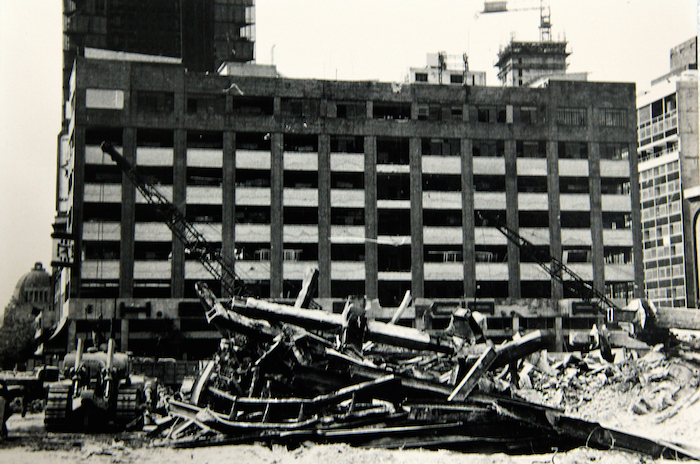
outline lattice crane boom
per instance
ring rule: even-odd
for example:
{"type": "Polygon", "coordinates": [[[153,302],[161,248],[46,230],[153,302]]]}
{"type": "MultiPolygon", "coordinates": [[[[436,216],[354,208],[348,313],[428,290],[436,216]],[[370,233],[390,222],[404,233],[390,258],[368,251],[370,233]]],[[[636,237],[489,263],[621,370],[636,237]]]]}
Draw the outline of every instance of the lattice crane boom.
{"type": "Polygon", "coordinates": [[[192,223],[188,221],[179,209],[139,173],[136,167],[120,154],[110,142],[102,142],[101,149],[109,155],[149,204],[153,205],[163,217],[163,221],[175,236],[184,244],[186,253],[196,258],[215,279],[221,282],[222,288],[230,295],[236,294],[240,287],[235,285],[244,281],[235,272],[234,268],[223,256],[220,249],[207,241],[203,234],[196,229],[192,223]]]}
{"type": "MultiPolygon", "coordinates": [[[[506,238],[515,244],[554,279],[566,286],[574,292],[581,298],[593,302],[606,314],[607,322],[611,322],[615,320],[615,313],[621,309],[605,295],[563,263],[560,259],[553,257],[549,252],[539,249],[533,244],[503,223],[497,220],[492,223],[493,227],[497,228],[506,238]]],[[[482,216],[482,220],[486,221],[482,216]]]]}

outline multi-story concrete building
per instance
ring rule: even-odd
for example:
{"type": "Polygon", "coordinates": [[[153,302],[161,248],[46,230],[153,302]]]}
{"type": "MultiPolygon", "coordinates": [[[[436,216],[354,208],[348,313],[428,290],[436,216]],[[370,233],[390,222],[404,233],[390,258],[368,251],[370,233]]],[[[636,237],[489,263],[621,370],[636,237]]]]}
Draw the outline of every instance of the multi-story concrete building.
{"type": "Polygon", "coordinates": [[[697,308],[699,300],[697,222],[700,205],[700,182],[698,136],[698,97],[697,36],[672,49],[670,53],[671,72],[653,81],[650,91],[638,96],[638,144],[642,207],[642,221],[646,296],[658,306],[697,308]]]}
{"type": "Polygon", "coordinates": [[[218,243],[254,295],[273,298],[294,297],[307,267],[320,268],[316,300],[327,310],[339,310],[348,295],[367,295],[379,318],[387,316],[377,306],[396,306],[407,289],[415,297],[467,305],[482,302],[503,330],[538,327],[587,328],[596,317],[576,319],[573,308],[558,301],[573,297],[559,281],[554,281],[492,226],[499,219],[547,253],[562,258],[578,274],[620,302],[641,292],[643,276],[635,124],[635,88],[633,84],[553,81],[545,88],[502,88],[309,80],[190,72],[179,63],[129,61],[78,56],[71,77],[69,128],[59,148],[56,241],[65,251],[55,293],[64,323],[56,339],[68,344],[97,326],[115,331],[123,349],[148,354],[157,334],[179,331],[189,340],[182,347],[191,358],[212,352],[219,335],[207,326],[193,288],[196,281],[205,279],[218,293],[219,287],[197,261],[189,260],[182,246],[99,146],[109,139],[214,243],[218,243]],[[512,302],[524,302],[514,317],[512,302]]]}

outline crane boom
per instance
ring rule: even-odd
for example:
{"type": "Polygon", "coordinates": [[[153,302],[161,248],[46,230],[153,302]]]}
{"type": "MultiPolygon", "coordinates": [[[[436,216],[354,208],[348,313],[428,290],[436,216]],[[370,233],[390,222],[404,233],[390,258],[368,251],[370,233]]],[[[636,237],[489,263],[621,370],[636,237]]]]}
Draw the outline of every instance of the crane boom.
{"type": "Polygon", "coordinates": [[[532,259],[554,279],[565,285],[577,294],[581,298],[587,300],[593,300],[599,309],[606,313],[606,317],[608,322],[615,320],[615,314],[620,308],[605,295],[563,263],[560,259],[553,257],[550,253],[536,248],[533,244],[503,223],[496,220],[493,224],[507,239],[514,243],[526,254],[532,259]]]}
{"type": "Polygon", "coordinates": [[[221,282],[222,288],[230,295],[235,295],[240,288],[235,285],[243,281],[236,273],[232,265],[222,256],[220,248],[212,245],[205,238],[185,217],[178,208],[141,175],[136,168],[121,154],[115,148],[112,143],[105,141],[101,146],[102,151],[109,155],[149,204],[153,205],[163,217],[163,221],[175,236],[184,244],[186,253],[196,258],[213,277],[221,282]]]}

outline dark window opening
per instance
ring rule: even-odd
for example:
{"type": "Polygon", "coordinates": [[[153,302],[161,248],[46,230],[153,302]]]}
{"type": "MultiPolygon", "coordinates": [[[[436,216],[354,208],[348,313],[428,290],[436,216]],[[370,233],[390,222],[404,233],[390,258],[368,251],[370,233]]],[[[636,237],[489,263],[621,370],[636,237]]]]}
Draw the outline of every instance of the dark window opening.
{"type": "Polygon", "coordinates": [[[460,156],[461,153],[460,148],[460,139],[425,138],[421,138],[422,154],[424,156],[460,156]]]}
{"type": "Polygon", "coordinates": [[[600,143],[600,151],[601,159],[614,160],[621,160],[629,158],[629,145],[622,143],[600,143]]]}
{"type": "Polygon", "coordinates": [[[364,138],[361,136],[351,136],[331,135],[330,143],[331,147],[330,148],[332,153],[364,153],[364,138]]]}
{"type": "Polygon", "coordinates": [[[271,151],[271,137],[269,133],[252,133],[242,132],[236,134],[236,145],[237,149],[248,150],[271,151]]]}
{"type": "Polygon", "coordinates": [[[586,125],[587,108],[569,108],[563,107],[557,109],[557,123],[562,125],[581,126],[586,125]]]}
{"type": "Polygon", "coordinates": [[[424,294],[425,298],[461,298],[464,294],[464,283],[460,280],[458,281],[425,281],[424,286],[424,294]]]}
{"type": "Polygon", "coordinates": [[[588,159],[588,148],[587,143],[583,142],[558,142],[558,157],[562,159],[588,159]]]}
{"type": "Polygon", "coordinates": [[[359,226],[364,225],[364,210],[360,208],[349,208],[331,207],[331,225],[350,225],[359,226]]]}
{"type": "Polygon", "coordinates": [[[122,181],[122,170],[116,165],[102,165],[86,164],[84,170],[84,179],[85,183],[116,184],[120,184],[122,181]]]}
{"type": "Polygon", "coordinates": [[[98,221],[106,221],[115,222],[121,220],[121,203],[85,203],[83,209],[83,222],[98,221]]]}
{"type": "Polygon", "coordinates": [[[529,125],[538,123],[538,114],[537,107],[523,106],[519,108],[519,122],[523,124],[527,124],[529,125]]]}
{"type": "Polygon", "coordinates": [[[589,193],[589,178],[571,177],[560,177],[559,182],[559,187],[560,193],[566,194],[569,193],[589,193]]]}
{"type": "Polygon", "coordinates": [[[137,109],[139,112],[150,113],[171,113],[174,109],[174,92],[152,91],[143,91],[139,90],[137,93],[137,109]]]}
{"type": "Polygon", "coordinates": [[[497,107],[493,106],[477,106],[477,121],[483,123],[506,123],[506,110],[505,106],[501,106],[497,107]]]}
{"type": "Polygon", "coordinates": [[[253,187],[261,187],[263,188],[270,187],[271,183],[269,170],[239,169],[237,169],[235,174],[236,186],[253,187]]]}
{"type": "MultiPolygon", "coordinates": [[[[356,281],[348,281],[344,280],[340,281],[336,280],[331,280],[331,297],[336,298],[346,298],[351,295],[365,295],[365,284],[364,280],[356,281]]],[[[344,307],[344,305],[340,308],[344,307]]]]}
{"type": "Polygon", "coordinates": [[[405,165],[409,164],[409,139],[405,138],[377,138],[377,164],[384,164],[405,165]]]}
{"type": "Polygon", "coordinates": [[[463,254],[461,245],[424,245],[424,258],[425,262],[443,263],[452,262],[463,262],[463,254]]]}
{"type": "Polygon", "coordinates": [[[399,246],[385,245],[379,244],[377,251],[379,272],[406,272],[411,270],[411,246],[399,246]]]}
{"type": "Polygon", "coordinates": [[[270,206],[236,206],[235,210],[236,222],[238,224],[270,224],[270,206]]]}
{"type": "Polygon", "coordinates": [[[366,106],[365,102],[336,102],[336,117],[344,119],[361,119],[366,118],[367,113],[366,106]]]}
{"type": "Polygon", "coordinates": [[[394,119],[398,120],[409,119],[411,118],[411,103],[387,102],[374,102],[373,107],[373,117],[376,119],[394,119]]]}
{"type": "Polygon", "coordinates": [[[476,286],[475,298],[503,298],[509,295],[508,290],[508,281],[477,281],[476,286]]]}
{"type": "Polygon", "coordinates": [[[223,173],[221,168],[195,167],[188,167],[187,170],[187,180],[186,178],[187,185],[202,186],[221,186],[223,181],[223,173]]]}
{"type": "Polygon", "coordinates": [[[603,228],[606,229],[628,229],[632,228],[632,222],[631,213],[621,212],[603,212],[602,216],[603,228]]]}
{"type": "Polygon", "coordinates": [[[520,227],[541,228],[549,228],[549,216],[548,211],[520,211],[518,214],[520,227]]]}
{"type": "Polygon", "coordinates": [[[497,224],[505,223],[506,214],[505,210],[474,210],[474,225],[477,227],[493,227],[497,224]]]}
{"type": "Polygon", "coordinates": [[[564,246],[562,250],[562,260],[565,264],[568,263],[587,263],[591,262],[591,250],[589,246],[584,247],[580,246],[574,247],[568,246],[564,246]]]}
{"type": "Polygon", "coordinates": [[[224,95],[201,94],[197,95],[187,95],[187,114],[195,114],[199,113],[204,114],[224,114],[225,110],[226,99],[224,95]]]}
{"type": "Polygon", "coordinates": [[[476,139],[472,141],[472,153],[474,157],[484,156],[489,157],[504,157],[505,153],[505,145],[503,140],[480,140],[476,139]]]}
{"type": "Polygon", "coordinates": [[[521,298],[551,298],[551,281],[521,281],[521,298]]]}
{"type": "Polygon", "coordinates": [[[207,132],[187,131],[187,148],[202,148],[223,149],[223,132],[207,132]]]}
{"type": "Polygon", "coordinates": [[[398,307],[400,304],[406,291],[411,290],[411,282],[399,281],[380,281],[378,285],[378,297],[380,305],[384,307],[398,307]]]}
{"type": "Polygon", "coordinates": [[[365,259],[365,245],[361,243],[356,244],[331,244],[331,257],[332,261],[356,261],[363,262],[365,259]]]}
{"type": "Polygon", "coordinates": [[[250,242],[236,243],[236,260],[255,261],[269,261],[270,257],[270,243],[264,243],[260,242],[256,243],[250,242]]]}
{"type": "Polygon", "coordinates": [[[423,174],[422,178],[423,190],[426,191],[461,191],[461,176],[454,174],[423,174]]]}
{"type": "Polygon", "coordinates": [[[520,176],[517,178],[518,188],[518,192],[523,193],[548,193],[548,177],[530,176],[520,176]]]}
{"type": "Polygon", "coordinates": [[[410,199],[410,175],[407,173],[389,174],[381,173],[377,175],[377,198],[380,200],[406,200],[410,199]]]}
{"type": "Polygon", "coordinates": [[[475,245],[475,262],[480,263],[490,263],[507,262],[507,246],[503,245],[475,245]]]}
{"type": "Polygon", "coordinates": [[[601,194],[611,194],[626,195],[630,194],[630,182],[629,178],[615,178],[601,177],[601,194]]]}
{"type": "Polygon", "coordinates": [[[423,222],[424,226],[443,227],[458,227],[462,225],[462,210],[439,210],[425,209],[423,212],[423,222]]]}
{"type": "Polygon", "coordinates": [[[98,242],[86,241],[83,243],[84,255],[85,253],[84,259],[91,260],[116,260],[120,259],[120,242],[116,241],[100,241],[98,242]]]}
{"type": "Polygon", "coordinates": [[[117,129],[113,128],[104,128],[101,127],[97,128],[90,128],[85,130],[85,144],[97,146],[101,145],[103,141],[108,141],[117,147],[121,147],[123,143],[122,140],[122,136],[123,132],[121,128],[117,129]]]}
{"type": "Polygon", "coordinates": [[[270,97],[251,97],[235,96],[232,100],[232,113],[236,115],[245,116],[272,116],[274,112],[274,99],[270,97]]]}
{"type": "Polygon", "coordinates": [[[284,171],[284,188],[299,188],[318,189],[318,173],[315,171],[284,171]]]}
{"type": "Polygon", "coordinates": [[[410,223],[410,210],[385,210],[381,209],[377,211],[378,219],[378,235],[397,235],[410,236],[411,232],[410,223]]]}
{"type": "Polygon", "coordinates": [[[188,204],[186,208],[186,216],[187,220],[193,222],[216,223],[222,223],[222,205],[216,205],[194,204],[188,204]]]}
{"type": "Polygon", "coordinates": [[[505,176],[497,175],[474,175],[473,178],[474,184],[474,188],[476,191],[497,192],[505,192],[505,176]]]}
{"type": "Polygon", "coordinates": [[[632,264],[632,248],[628,247],[604,247],[604,260],[606,264],[632,264]]]}
{"type": "Polygon", "coordinates": [[[364,189],[364,172],[331,172],[331,188],[336,189],[357,189],[361,190],[364,189]]]}
{"type": "Polygon", "coordinates": [[[173,185],[173,168],[170,166],[138,166],[137,168],[139,173],[148,183],[158,185],[156,184],[173,185]]]}
{"type": "Polygon", "coordinates": [[[522,247],[519,250],[520,262],[539,263],[549,263],[551,260],[550,250],[549,246],[543,245],[532,245],[534,246],[522,247]]]}
{"type": "Polygon", "coordinates": [[[159,147],[172,148],[174,145],[174,131],[153,129],[137,129],[137,146],[152,147],[159,147]]]}
{"type": "Polygon", "coordinates": [[[590,229],[590,214],[588,211],[580,212],[569,212],[561,211],[561,228],[583,228],[590,229]]]}
{"type": "Polygon", "coordinates": [[[283,98],[281,102],[281,111],[283,116],[292,117],[314,118],[318,118],[320,114],[320,100],[316,99],[288,98],[283,98]]]}
{"type": "Polygon", "coordinates": [[[428,74],[426,73],[420,73],[416,72],[415,75],[415,81],[418,82],[428,82],[428,74]]]}
{"type": "Polygon", "coordinates": [[[524,158],[547,158],[546,147],[546,141],[516,141],[516,156],[524,158]]]}
{"type": "Polygon", "coordinates": [[[137,242],[134,243],[134,260],[158,260],[162,261],[167,260],[170,258],[172,250],[172,242],[137,242]]]}
{"type": "Polygon", "coordinates": [[[286,224],[301,225],[318,225],[318,208],[314,207],[290,207],[292,206],[283,208],[284,222],[286,224]]]}
{"type": "Polygon", "coordinates": [[[314,243],[284,243],[283,250],[283,261],[318,261],[318,244],[314,243]]]}
{"type": "Polygon", "coordinates": [[[289,152],[318,152],[318,136],[311,134],[308,135],[304,134],[284,134],[284,151],[289,152]]]}

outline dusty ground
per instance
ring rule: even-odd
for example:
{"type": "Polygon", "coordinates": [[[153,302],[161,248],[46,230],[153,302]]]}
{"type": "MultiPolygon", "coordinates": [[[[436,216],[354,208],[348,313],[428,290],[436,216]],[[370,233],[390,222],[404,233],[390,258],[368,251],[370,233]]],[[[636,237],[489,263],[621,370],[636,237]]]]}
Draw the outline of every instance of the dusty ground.
{"type": "MultiPolygon", "coordinates": [[[[563,453],[554,452],[542,455],[511,456],[504,454],[468,454],[448,451],[359,449],[344,445],[311,445],[292,450],[279,446],[268,447],[260,445],[236,445],[191,449],[175,449],[150,446],[140,435],[105,436],[99,435],[92,436],[65,434],[48,434],[43,430],[43,414],[29,414],[24,418],[14,414],[8,422],[9,438],[0,444],[0,462],[13,464],[116,463],[198,464],[217,463],[256,464],[319,464],[387,463],[398,464],[418,463],[429,464],[493,464],[497,463],[540,464],[580,464],[587,463],[606,464],[667,462],[629,453],[613,451],[603,451],[582,447],[563,453]]],[[[656,427],[650,427],[648,418],[639,418],[630,425],[646,435],[679,440],[700,445],[700,409],[691,409],[656,427]]],[[[630,418],[619,416],[623,412],[619,407],[617,413],[610,413],[611,425],[617,420],[626,422],[630,418]]],[[[608,399],[608,404],[618,404],[615,399],[608,399]]]]}

